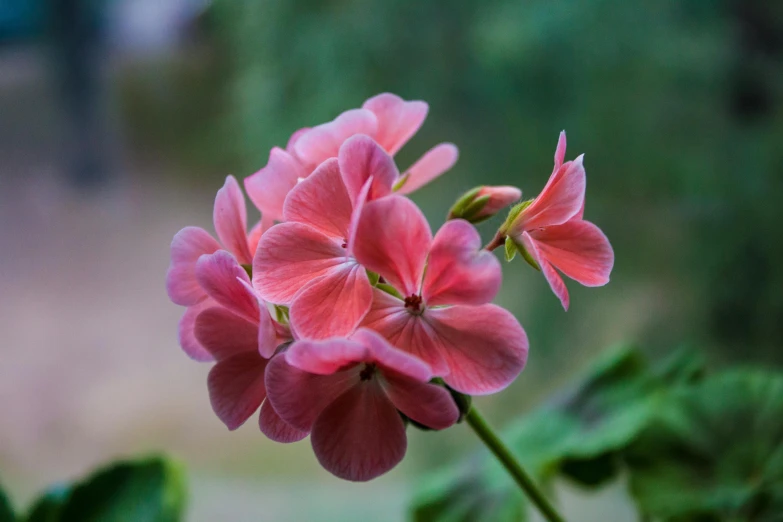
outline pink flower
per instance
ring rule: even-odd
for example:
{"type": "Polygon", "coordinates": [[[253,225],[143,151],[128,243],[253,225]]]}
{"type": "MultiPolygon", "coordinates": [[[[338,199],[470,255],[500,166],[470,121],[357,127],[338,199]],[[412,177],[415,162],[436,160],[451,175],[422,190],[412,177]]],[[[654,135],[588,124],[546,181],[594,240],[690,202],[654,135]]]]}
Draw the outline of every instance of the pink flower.
{"type": "MultiPolygon", "coordinates": [[[[423,123],[428,111],[428,105],[421,101],[408,101],[389,93],[383,93],[367,100],[362,108],[346,111],[330,122],[308,129],[302,129],[292,136],[285,150],[276,147],[272,149],[266,166],[245,180],[245,187],[252,201],[268,218],[280,221],[284,217],[283,207],[286,196],[300,179],[306,178],[324,161],[338,156],[338,152],[345,141],[352,136],[359,134],[373,137],[391,157],[416,133],[423,123]]],[[[401,179],[400,192],[406,194],[416,190],[452,167],[457,160],[458,152],[454,144],[442,143],[431,149],[408,169],[401,179]]]]}
{"type": "Polygon", "coordinates": [[[355,222],[365,201],[389,195],[400,175],[391,157],[368,136],[356,135],[345,141],[339,150],[338,157],[325,160],[311,176],[298,184],[287,197],[282,214],[285,222],[274,226],[261,239],[254,262],[254,285],[265,299],[271,302],[290,305],[291,325],[300,337],[318,339],[350,335],[369,311],[372,301],[372,288],[365,269],[357,262],[353,254],[355,222]]]}
{"type": "Polygon", "coordinates": [[[541,194],[515,216],[511,215],[511,222],[506,225],[506,234],[523,253],[528,253],[541,270],[552,289],[567,311],[569,304],[569,294],[561,277],[555,269],[584,285],[591,287],[604,285],[608,282],[614,261],[614,254],[608,239],[597,226],[583,219],[586,179],[582,155],[573,161],[563,163],[566,149],[566,134],[562,132],[556,149],[554,170],[541,194]]]}
{"type": "MultiPolygon", "coordinates": [[[[270,220],[281,221],[283,217],[283,206],[286,196],[296,185],[299,180],[305,178],[311,174],[317,165],[312,166],[301,161],[294,151],[294,146],[297,140],[310,129],[304,127],[292,135],[285,149],[277,147],[272,148],[267,165],[244,180],[244,185],[250,199],[264,216],[269,216],[270,220]]],[[[354,114],[343,113],[347,116],[340,121],[336,133],[344,133],[356,130],[361,131],[364,127],[359,119],[354,118],[354,114]]]]}
{"type": "Polygon", "coordinates": [[[445,388],[428,383],[433,374],[426,364],[392,346],[376,333],[366,329],[360,329],[349,339],[338,338],[321,341],[296,341],[286,352],[272,359],[266,371],[266,385],[271,403],[284,421],[303,432],[310,432],[314,453],[323,467],[338,477],[354,481],[367,481],[388,471],[403,459],[407,444],[405,424],[397,410],[419,423],[435,429],[443,429],[455,424],[459,415],[456,405],[445,388]]]}
{"type": "Polygon", "coordinates": [[[526,334],[512,314],[490,302],[499,290],[501,279],[500,265],[494,255],[481,249],[480,238],[473,226],[461,219],[446,222],[434,239],[423,213],[409,200],[399,196],[391,196],[366,204],[358,222],[354,255],[363,266],[377,273],[396,291],[397,296],[375,287],[372,307],[362,324],[379,332],[397,347],[423,360],[454,389],[467,394],[489,394],[504,388],[519,374],[525,365],[528,347],[526,334]]]}
{"type": "Polygon", "coordinates": [[[216,240],[206,231],[199,227],[186,227],[175,235],[171,245],[171,260],[166,277],[166,288],[170,299],[176,304],[189,307],[179,324],[179,337],[182,348],[192,359],[206,361],[213,359],[194,338],[193,329],[195,318],[206,306],[207,294],[196,279],[195,271],[198,259],[205,254],[211,254],[221,249],[229,250],[241,264],[250,264],[262,233],[271,225],[271,221],[264,217],[248,234],[246,209],[243,195],[234,176],[228,176],[223,187],[217,192],[213,213],[214,226],[220,242],[216,240]]]}
{"type": "Polygon", "coordinates": [[[266,306],[252,288],[247,273],[228,252],[220,250],[212,254],[202,255],[196,265],[196,277],[208,296],[195,319],[193,329],[196,340],[216,361],[208,376],[208,387],[211,405],[216,414],[230,430],[236,429],[260,408],[259,424],[261,431],[275,441],[292,442],[304,438],[307,434],[292,427],[280,419],[266,398],[264,375],[268,362],[280,345],[291,340],[291,335],[287,328],[273,321],[266,306]]]}
{"type": "MultiPolygon", "coordinates": [[[[354,123],[353,133],[344,132],[344,125],[338,125],[339,120],[352,111],[345,113],[332,122],[315,127],[302,134],[294,146],[297,155],[304,160],[316,165],[328,158],[335,157],[345,139],[356,134],[364,134],[374,139],[389,155],[394,156],[420,128],[428,114],[428,105],[422,101],[406,101],[392,93],[383,93],[367,100],[360,109],[355,109],[357,116],[361,112],[362,125],[354,123]]],[[[405,180],[399,191],[404,194],[410,193],[421,187],[451,168],[457,160],[458,152],[456,147],[449,143],[442,143],[431,149],[408,169],[403,176],[405,180]]]]}

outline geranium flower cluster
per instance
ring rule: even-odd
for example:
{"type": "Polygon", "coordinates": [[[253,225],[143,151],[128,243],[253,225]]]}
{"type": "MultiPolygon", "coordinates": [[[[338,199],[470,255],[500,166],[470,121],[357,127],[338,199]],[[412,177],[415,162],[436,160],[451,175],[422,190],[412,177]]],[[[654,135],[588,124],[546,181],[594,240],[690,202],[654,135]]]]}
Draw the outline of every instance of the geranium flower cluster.
{"type": "Polygon", "coordinates": [[[217,239],[201,228],[187,227],[174,236],[166,287],[172,301],[187,308],[178,328],[181,347],[194,360],[215,362],[207,381],[214,413],[233,431],[259,410],[259,429],[273,441],[294,442],[310,436],[315,456],[328,471],[347,480],[366,481],[386,472],[403,458],[406,448],[406,426],[411,423],[437,430],[449,427],[461,418],[455,397],[496,393],[510,384],[524,368],[528,351],[528,338],[515,316],[491,302],[501,287],[501,265],[491,250],[504,244],[509,258],[518,252],[543,273],[566,309],[569,295],[556,269],[586,285],[606,284],[613,262],[612,248],[598,228],[583,219],[585,175],[581,157],[565,163],[565,135],[560,136],[553,174],[539,198],[515,205],[493,241],[483,249],[475,224],[520,200],[521,191],[514,187],[478,187],[458,199],[445,224],[434,234],[420,209],[405,196],[449,170],[457,160],[456,146],[438,144],[406,171],[400,173],[392,157],[421,127],[429,107],[422,101],[405,101],[393,94],[381,94],[327,123],[295,132],[285,149],[273,148],[266,166],[243,182],[249,197],[261,212],[261,219],[249,231],[244,197],[237,181],[230,175],[216,196],[213,217],[217,239]]]}

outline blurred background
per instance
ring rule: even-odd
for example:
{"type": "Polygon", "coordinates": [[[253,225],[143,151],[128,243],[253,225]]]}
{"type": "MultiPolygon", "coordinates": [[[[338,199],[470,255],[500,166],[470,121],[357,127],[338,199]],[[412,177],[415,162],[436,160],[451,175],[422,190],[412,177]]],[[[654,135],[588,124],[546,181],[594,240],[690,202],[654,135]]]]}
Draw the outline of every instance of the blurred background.
{"type": "MultiPolygon", "coordinates": [[[[430,103],[430,115],[421,130],[396,158],[402,170],[435,142],[454,141],[462,153],[455,169],[414,195],[437,229],[456,196],[478,184],[514,184],[533,198],[547,181],[559,130],[567,129],[569,159],[584,151],[588,180],[586,217],[606,231],[617,253],[611,285],[588,290],[570,282],[572,309],[565,314],[540,274],[519,262],[504,267],[505,283],[497,302],[513,310],[530,335],[529,367],[508,391],[477,401],[496,426],[525,413],[578,373],[596,354],[616,343],[634,341],[655,358],[686,344],[705,350],[713,366],[753,363],[780,366],[783,359],[783,204],[783,3],[772,0],[537,0],[433,1],[408,0],[3,0],[0,5],[0,328],[3,337],[0,370],[0,477],[19,508],[46,485],[72,478],[113,457],[163,450],[183,459],[191,473],[191,521],[405,520],[407,501],[423,472],[478,447],[464,425],[439,434],[410,431],[410,452],[401,467],[366,486],[340,482],[319,467],[307,442],[284,447],[265,440],[253,422],[230,434],[211,412],[205,382],[208,366],[189,361],[176,344],[176,324],[183,310],[168,302],[163,285],[171,236],[187,224],[211,229],[212,199],[227,173],[242,178],[264,166],[270,147],[284,144],[293,130],[326,121],[383,90],[430,103]]],[[[620,483],[595,497],[564,486],[565,511],[585,520],[636,520],[620,483]]],[[[487,239],[494,233],[498,219],[481,226],[487,239]]]]}

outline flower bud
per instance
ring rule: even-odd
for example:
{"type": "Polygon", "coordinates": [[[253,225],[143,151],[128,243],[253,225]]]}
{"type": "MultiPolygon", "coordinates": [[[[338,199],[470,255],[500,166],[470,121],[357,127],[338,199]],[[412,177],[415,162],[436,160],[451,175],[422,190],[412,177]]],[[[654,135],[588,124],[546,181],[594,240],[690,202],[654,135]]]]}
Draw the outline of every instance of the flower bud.
{"type": "Polygon", "coordinates": [[[519,188],[508,186],[479,186],[465,193],[455,202],[449,213],[449,219],[464,219],[474,224],[488,219],[507,206],[520,199],[522,193],[519,188]]]}

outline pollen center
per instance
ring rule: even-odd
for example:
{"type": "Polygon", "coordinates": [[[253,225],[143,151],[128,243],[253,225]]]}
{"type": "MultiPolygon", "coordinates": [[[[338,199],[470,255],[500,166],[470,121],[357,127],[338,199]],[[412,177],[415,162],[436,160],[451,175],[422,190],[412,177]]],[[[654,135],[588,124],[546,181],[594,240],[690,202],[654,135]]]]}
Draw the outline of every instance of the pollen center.
{"type": "Polygon", "coordinates": [[[413,312],[419,312],[421,307],[422,301],[422,296],[414,294],[405,298],[404,303],[405,308],[413,312]]]}
{"type": "Polygon", "coordinates": [[[366,381],[371,379],[376,370],[376,364],[367,363],[362,370],[359,375],[361,381],[366,381]]]}

